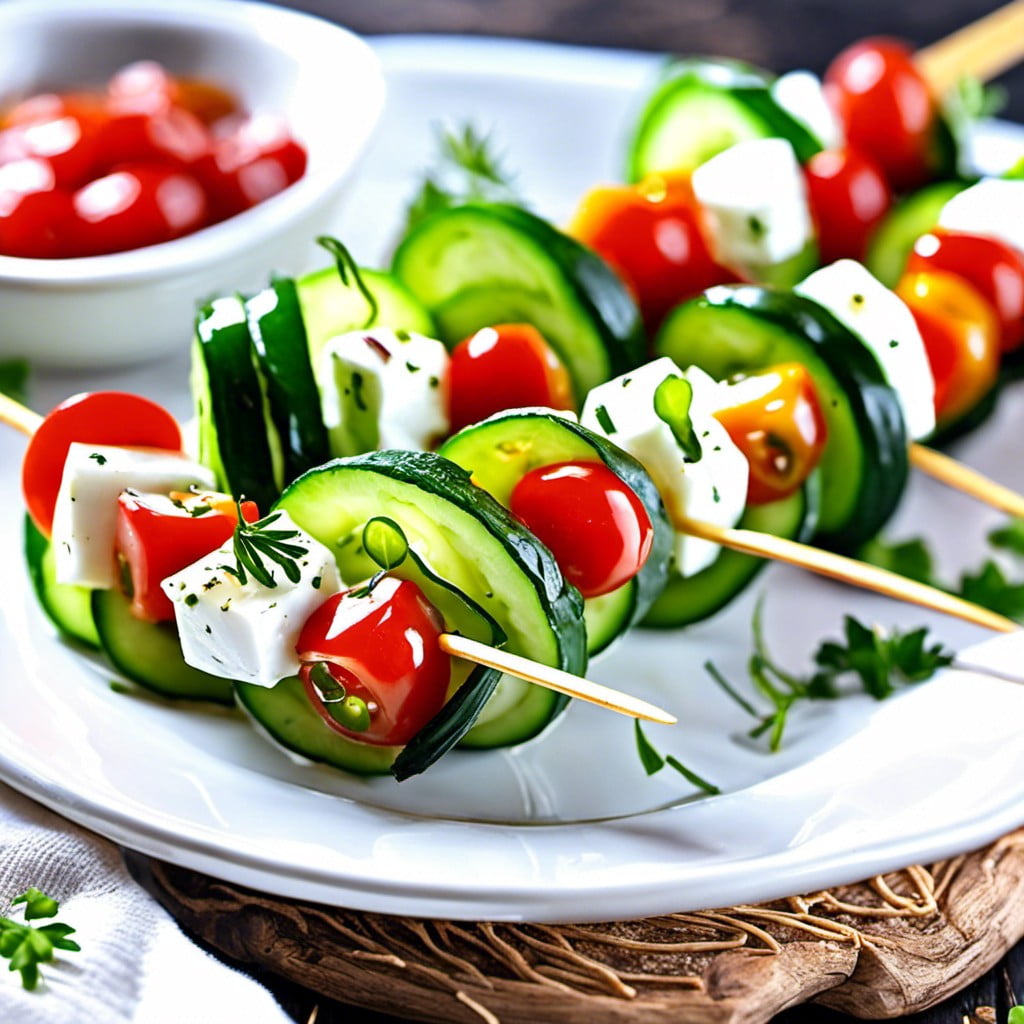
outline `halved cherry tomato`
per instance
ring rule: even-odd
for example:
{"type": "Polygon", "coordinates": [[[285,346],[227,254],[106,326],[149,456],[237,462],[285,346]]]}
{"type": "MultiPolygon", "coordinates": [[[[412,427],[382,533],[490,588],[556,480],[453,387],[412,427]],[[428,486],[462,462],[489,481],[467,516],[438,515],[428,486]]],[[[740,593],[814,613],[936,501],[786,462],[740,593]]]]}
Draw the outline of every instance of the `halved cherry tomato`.
{"type": "Polygon", "coordinates": [[[450,679],[450,661],[438,645],[445,623],[416,584],[385,575],[366,595],[365,590],[341,592],[327,599],[304,624],[296,648],[302,666],[300,674],[311,703],[329,727],[343,735],[374,745],[405,745],[443,706],[450,679]],[[331,678],[325,682],[315,668],[317,664],[325,666],[331,678]],[[340,684],[342,691],[334,690],[331,684],[340,684]]]}
{"type": "Polygon", "coordinates": [[[180,451],[182,446],[181,432],[173,416],[159,405],[143,397],[123,392],[109,391],[78,394],[65,400],[47,415],[30,439],[22,464],[22,488],[28,511],[36,525],[48,538],[51,533],[54,508],[69,447],[74,442],[131,447],[143,447],[180,451]]]}
{"type": "Polygon", "coordinates": [[[46,258],[62,255],[63,236],[73,216],[73,206],[70,194],[57,188],[52,168],[48,162],[36,159],[20,159],[0,166],[0,254],[17,257],[46,258]]]}
{"type": "Polygon", "coordinates": [[[593,189],[582,198],[567,231],[600,254],[621,276],[637,300],[648,334],[654,334],[664,317],[674,306],[717,284],[736,281],[737,275],[714,262],[701,232],[698,209],[687,178],[652,175],[636,185],[605,186],[593,189]]]}
{"type": "Polygon", "coordinates": [[[634,577],[645,563],[653,542],[653,527],[646,509],[636,494],[617,474],[600,462],[565,462],[533,470],[522,477],[512,491],[509,507],[512,513],[551,550],[564,576],[586,597],[595,597],[616,589],[634,577]]]}
{"type": "Polygon", "coordinates": [[[715,416],[747,458],[750,468],[748,505],[768,503],[787,497],[799,489],[819,462],[827,440],[827,428],[810,372],[800,363],[782,363],[767,368],[762,372],[738,380],[728,386],[729,405],[716,411],[715,416]]]}
{"type": "Polygon", "coordinates": [[[286,123],[279,117],[267,113],[246,118],[215,132],[212,147],[195,165],[194,170],[209,194],[217,220],[236,214],[282,191],[305,173],[307,152],[292,136],[286,123]]]}
{"type": "Polygon", "coordinates": [[[212,144],[209,132],[194,114],[179,107],[172,106],[153,112],[130,110],[112,115],[99,131],[98,141],[105,169],[136,162],[169,165],[184,169],[190,168],[210,151],[212,144]]]}
{"type": "Polygon", "coordinates": [[[130,250],[170,240],[195,230],[205,222],[207,210],[206,198],[201,187],[193,177],[174,168],[150,164],[133,164],[95,180],[76,192],[73,197],[74,217],[68,227],[68,250],[76,255],[93,255],[130,250]]]}
{"type": "Polygon", "coordinates": [[[804,167],[810,206],[817,230],[820,262],[827,265],[843,257],[863,261],[869,236],[891,206],[891,193],[884,174],[871,158],[850,148],[839,150],[827,150],[815,154],[804,167]]]}
{"type": "Polygon", "coordinates": [[[449,421],[453,432],[503,410],[531,406],[543,406],[560,410],[575,409],[571,382],[567,370],[537,329],[529,324],[500,324],[481,329],[455,346],[451,353],[447,392],[449,421]]]}
{"type": "Polygon", "coordinates": [[[911,310],[922,336],[935,382],[935,410],[939,425],[950,422],[971,409],[995,384],[999,368],[999,322],[991,306],[972,285],[956,274],[935,270],[904,274],[895,290],[911,310]]]}
{"type": "Polygon", "coordinates": [[[844,49],[829,66],[824,79],[826,94],[844,128],[846,139],[853,148],[873,158],[883,171],[894,189],[900,191],[919,187],[929,178],[937,108],[927,83],[915,66],[912,51],[898,40],[887,38],[868,38],[844,49]]]}
{"type": "MultiPolygon", "coordinates": [[[[146,622],[174,621],[174,605],[159,586],[162,581],[218,548],[231,537],[237,524],[237,509],[229,495],[194,494],[186,493],[168,496],[125,491],[118,498],[116,549],[131,601],[132,614],[146,622]]],[[[250,523],[259,518],[255,502],[245,501],[242,505],[242,516],[250,523]]]]}
{"type": "Polygon", "coordinates": [[[105,120],[101,113],[87,113],[84,109],[79,112],[68,112],[47,120],[35,120],[11,126],[0,133],[0,158],[5,162],[12,159],[36,158],[47,161],[52,168],[57,185],[62,188],[73,188],[88,180],[101,158],[101,137],[105,120]]]}
{"type": "Polygon", "coordinates": [[[947,231],[937,228],[917,240],[907,265],[906,273],[944,271],[958,275],[974,287],[981,296],[989,302],[999,321],[1001,351],[1006,352],[1019,347],[1024,341],[1024,257],[1017,250],[994,238],[947,231]]]}

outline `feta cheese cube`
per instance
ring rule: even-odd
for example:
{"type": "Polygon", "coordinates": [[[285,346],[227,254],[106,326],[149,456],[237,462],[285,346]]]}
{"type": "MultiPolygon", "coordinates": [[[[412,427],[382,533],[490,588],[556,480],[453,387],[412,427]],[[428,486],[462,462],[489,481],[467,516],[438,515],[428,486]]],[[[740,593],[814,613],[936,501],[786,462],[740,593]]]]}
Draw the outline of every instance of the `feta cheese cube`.
{"type": "Polygon", "coordinates": [[[125,488],[156,492],[183,491],[195,486],[211,490],[217,486],[211,470],[179,453],[152,449],[134,449],[76,443],[70,445],[56,502],[52,532],[57,582],[106,589],[113,587],[117,580],[115,549],[118,497],[125,488]]]}
{"type": "Polygon", "coordinates": [[[934,400],[934,380],[924,344],[912,313],[903,301],[855,260],[843,259],[816,271],[795,287],[794,291],[821,305],[863,341],[874,355],[888,384],[896,391],[910,437],[918,441],[931,434],[935,427],[934,400]]]}
{"type": "Polygon", "coordinates": [[[841,125],[826,98],[821,80],[810,70],[794,70],[782,75],[773,82],[770,88],[771,95],[778,105],[804,126],[821,144],[823,149],[837,149],[843,145],[844,135],[841,125]]]}
{"type": "Polygon", "coordinates": [[[328,428],[333,455],[348,456],[384,449],[428,450],[449,432],[444,390],[449,357],[442,342],[417,334],[376,328],[371,331],[355,331],[330,339],[321,355],[319,378],[324,384],[322,400],[325,423],[328,428]]]}
{"type": "MultiPolygon", "coordinates": [[[[749,470],[748,461],[713,414],[721,399],[717,383],[707,374],[694,366],[684,372],[670,359],[665,356],[591,390],[581,414],[581,424],[613,441],[640,461],[654,481],[670,514],[730,527],[738,522],[745,508],[749,470]],[[698,462],[688,462],[670,427],[655,411],[655,391],[667,377],[682,377],[690,382],[693,394],[689,416],[702,453],[698,462]]],[[[691,576],[710,565],[718,556],[720,546],[678,531],[673,552],[674,569],[682,576],[691,576]]]]}
{"type": "Polygon", "coordinates": [[[743,141],[720,153],[697,168],[692,175],[693,189],[707,226],[713,255],[718,262],[755,279],[762,276],[762,268],[774,266],[800,254],[815,237],[802,171],[790,143],[780,137],[743,141]]]}
{"type": "Polygon", "coordinates": [[[280,679],[296,674],[300,667],[295,648],[300,631],[312,612],[329,596],[341,589],[336,563],[330,550],[299,528],[285,511],[272,525],[275,530],[296,530],[296,535],[287,541],[307,549],[307,554],[296,559],[300,574],[297,583],[289,581],[280,567],[265,558],[277,584],[270,589],[249,576],[244,584],[224,566],[237,567],[232,541],[163,581],[161,587],[173,604],[184,659],[189,665],[221,677],[272,688],[280,679]]]}
{"type": "Polygon", "coordinates": [[[985,178],[949,199],[943,208],[939,218],[939,226],[950,230],[991,237],[1024,252],[1024,180],[985,178]]]}

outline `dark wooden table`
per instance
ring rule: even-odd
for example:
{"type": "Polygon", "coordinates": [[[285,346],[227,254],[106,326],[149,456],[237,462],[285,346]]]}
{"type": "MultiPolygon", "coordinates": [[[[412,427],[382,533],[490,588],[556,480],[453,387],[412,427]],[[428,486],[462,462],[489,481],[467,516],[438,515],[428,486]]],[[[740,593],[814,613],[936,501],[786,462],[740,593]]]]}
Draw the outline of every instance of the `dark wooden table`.
{"type": "MultiPolygon", "coordinates": [[[[1001,5],[989,0],[858,0],[650,0],[340,0],[279,0],[282,5],[302,9],[341,23],[361,33],[461,33],[520,37],[589,45],[734,56],[780,71],[802,66],[820,72],[845,44],[867,35],[894,35],[922,47],[1001,5]]],[[[1024,995],[1024,943],[984,977],[930,1012],[903,1019],[909,1024],[978,1024],[991,1021],[1005,1022],[1008,1008],[1024,995]]],[[[306,1024],[316,1008],[316,1024],[404,1024],[398,1019],[355,1009],[323,998],[275,976],[236,963],[268,987],[295,1021],[306,1024]]],[[[849,1024],[852,1018],[814,1007],[793,1009],[777,1018],[777,1024],[849,1024]]],[[[1007,73],[1000,81],[1009,95],[1003,116],[1024,121],[1024,68],[1007,73]]]]}

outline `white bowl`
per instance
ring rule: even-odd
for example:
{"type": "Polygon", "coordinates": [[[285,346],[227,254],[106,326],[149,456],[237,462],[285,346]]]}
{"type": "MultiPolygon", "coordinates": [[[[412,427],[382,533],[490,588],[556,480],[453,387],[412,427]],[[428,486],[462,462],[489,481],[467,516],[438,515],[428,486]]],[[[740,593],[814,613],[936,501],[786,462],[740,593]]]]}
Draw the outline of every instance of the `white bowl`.
{"type": "Polygon", "coordinates": [[[385,94],[383,76],[373,51],[351,32],[315,17],[259,3],[221,0],[9,0],[0,4],[0,100],[10,101],[44,90],[64,90],[101,83],[120,67],[137,59],[156,59],[175,73],[211,79],[227,86],[247,110],[280,111],[309,153],[306,175],[282,193],[237,216],[177,240],[137,250],[94,257],[52,260],[0,257],[0,356],[26,356],[35,364],[79,368],[127,364],[161,356],[189,343],[196,302],[225,291],[254,289],[265,285],[271,272],[296,273],[309,267],[315,236],[328,228],[348,177],[379,118],[385,94]]]}

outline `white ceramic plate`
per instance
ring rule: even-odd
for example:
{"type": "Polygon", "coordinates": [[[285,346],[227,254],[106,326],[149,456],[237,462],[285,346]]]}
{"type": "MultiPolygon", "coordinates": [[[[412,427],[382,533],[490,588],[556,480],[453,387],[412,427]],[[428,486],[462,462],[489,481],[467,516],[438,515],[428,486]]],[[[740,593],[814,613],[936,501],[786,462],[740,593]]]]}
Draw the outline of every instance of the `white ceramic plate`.
{"type": "MultiPolygon", "coordinates": [[[[168,705],[112,691],[109,670],[57,641],[35,605],[19,557],[21,513],[15,490],[22,443],[8,433],[0,436],[0,471],[10,498],[0,508],[0,545],[8,568],[0,600],[0,778],[68,816],[134,849],[265,891],[375,911],[470,918],[557,920],[607,919],[761,900],[848,881],[980,845],[1024,821],[1024,687],[952,671],[881,704],[860,696],[799,709],[778,755],[744,738],[750,720],[710,682],[701,665],[709,658],[740,681],[749,646],[751,606],[765,592],[768,635],[780,659],[799,669],[823,637],[838,634],[845,611],[884,624],[933,625],[937,637],[958,649],[986,638],[983,632],[773,566],[747,596],[711,622],[682,633],[632,634],[591,673],[678,712],[682,726],[648,728],[651,740],[720,785],[723,796],[699,800],[685,780],[667,771],[648,779],[638,763],[628,720],[575,705],[551,733],[515,751],[451,754],[424,776],[400,785],[292,765],[236,716],[168,705]]],[[[653,57],[512,43],[392,39],[377,45],[390,77],[389,108],[339,231],[363,262],[382,260],[400,223],[403,200],[434,150],[432,125],[439,112],[492,128],[538,210],[560,220],[587,186],[616,176],[623,125],[656,66],[653,57]]],[[[894,534],[926,533],[948,573],[981,560],[986,531],[999,517],[917,478],[893,527],[894,534]]],[[[185,354],[177,360],[131,373],[40,378],[33,401],[44,409],[70,392],[98,385],[142,391],[187,414],[185,354]]],[[[962,457],[1013,486],[1024,488],[1024,468],[1014,456],[1024,425],[1024,402],[1008,393],[994,421],[961,447],[962,457]]],[[[1005,666],[1020,660],[1016,635],[989,646],[987,656],[1005,666]]],[[[1016,146],[1009,128],[991,134],[991,147],[1016,146]]]]}

